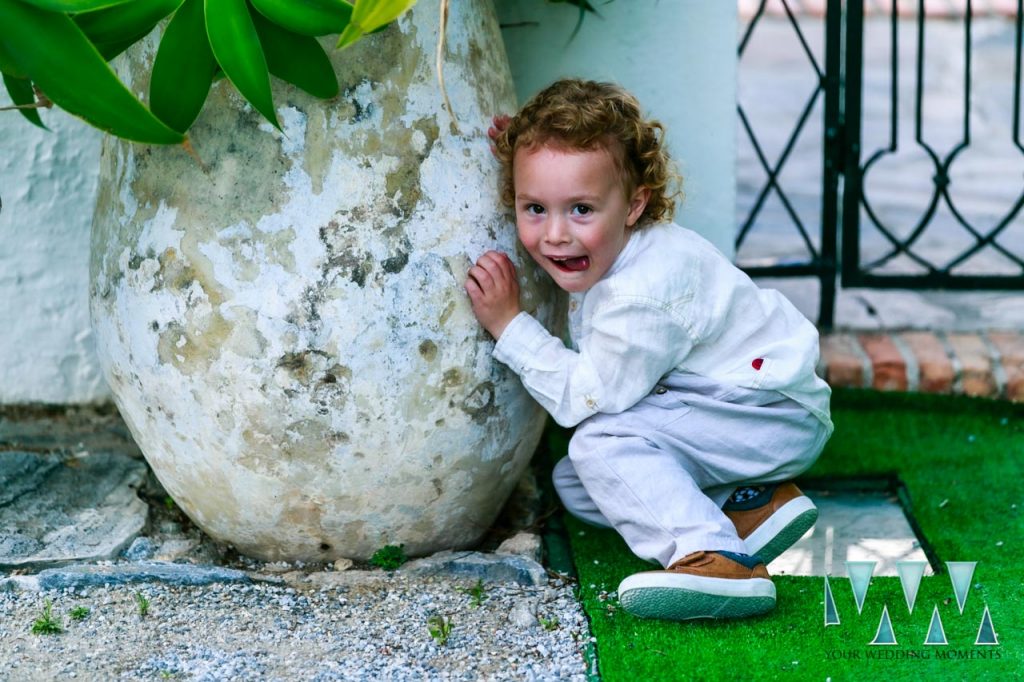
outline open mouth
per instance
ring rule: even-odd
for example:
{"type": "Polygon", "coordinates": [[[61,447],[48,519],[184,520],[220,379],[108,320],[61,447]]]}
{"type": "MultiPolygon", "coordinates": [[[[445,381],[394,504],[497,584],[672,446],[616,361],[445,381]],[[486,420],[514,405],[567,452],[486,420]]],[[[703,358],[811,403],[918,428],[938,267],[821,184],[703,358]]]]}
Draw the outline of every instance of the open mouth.
{"type": "Polygon", "coordinates": [[[565,272],[577,272],[585,270],[589,268],[590,262],[589,256],[581,256],[577,257],[548,257],[555,265],[559,269],[565,272]]]}

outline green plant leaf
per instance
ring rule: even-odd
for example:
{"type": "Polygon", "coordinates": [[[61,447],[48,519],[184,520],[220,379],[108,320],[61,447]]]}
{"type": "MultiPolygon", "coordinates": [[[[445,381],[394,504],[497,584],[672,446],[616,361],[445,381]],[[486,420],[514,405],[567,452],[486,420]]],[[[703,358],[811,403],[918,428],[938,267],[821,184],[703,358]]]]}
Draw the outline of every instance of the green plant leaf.
{"type": "Polygon", "coordinates": [[[217,61],[227,77],[242,95],[248,101],[270,122],[280,130],[274,107],[267,64],[246,0],[204,0],[206,28],[210,46],[217,61]]]}
{"type": "Polygon", "coordinates": [[[120,81],[83,33],[67,15],[46,11],[17,0],[0,0],[0,43],[15,57],[17,64],[46,95],[54,103],[70,113],[79,116],[95,127],[125,139],[154,144],[176,144],[184,141],[183,135],[170,129],[149,112],[120,81]]]}
{"type": "Polygon", "coordinates": [[[66,13],[84,12],[103,8],[135,1],[136,0],[22,0],[22,1],[45,10],[66,13]]]}
{"type": "Polygon", "coordinates": [[[28,76],[17,65],[13,55],[8,50],[5,46],[2,40],[0,40],[0,73],[6,74],[16,78],[25,78],[28,76]]]}
{"type": "Polygon", "coordinates": [[[359,0],[356,4],[349,24],[342,33],[338,40],[337,47],[342,49],[351,45],[357,41],[365,34],[374,32],[392,22],[416,4],[416,0],[359,0]]]}
{"type": "MultiPolygon", "coordinates": [[[[31,81],[26,78],[18,78],[5,73],[2,78],[8,93],[12,101],[15,105],[21,105],[32,104],[36,101],[34,92],[31,81]]],[[[21,114],[32,123],[40,128],[47,129],[42,122],[37,109],[17,109],[21,114]]]]}
{"type": "Polygon", "coordinates": [[[271,74],[298,87],[312,95],[326,99],[335,97],[339,91],[338,82],[329,58],[316,38],[293,33],[269,21],[259,14],[254,12],[253,19],[267,62],[268,68],[271,74]]]}
{"type": "Polygon", "coordinates": [[[170,15],[181,5],[183,0],[132,0],[128,4],[77,14],[73,18],[75,22],[103,54],[103,46],[116,46],[129,41],[129,45],[148,34],[160,20],[170,15]]]}
{"type": "Polygon", "coordinates": [[[154,114],[173,129],[184,132],[192,125],[202,108],[208,94],[217,65],[206,35],[204,7],[203,0],[185,0],[164,31],[151,72],[150,89],[150,106],[154,114]]]}
{"type": "Polygon", "coordinates": [[[113,43],[105,43],[96,45],[97,49],[106,61],[110,61],[147,35],[153,27],[135,36],[119,42],[113,43]]]}
{"type": "Polygon", "coordinates": [[[341,33],[348,24],[353,10],[352,5],[344,0],[252,0],[252,4],[258,12],[272,22],[292,32],[307,36],[317,36],[341,33]]]}

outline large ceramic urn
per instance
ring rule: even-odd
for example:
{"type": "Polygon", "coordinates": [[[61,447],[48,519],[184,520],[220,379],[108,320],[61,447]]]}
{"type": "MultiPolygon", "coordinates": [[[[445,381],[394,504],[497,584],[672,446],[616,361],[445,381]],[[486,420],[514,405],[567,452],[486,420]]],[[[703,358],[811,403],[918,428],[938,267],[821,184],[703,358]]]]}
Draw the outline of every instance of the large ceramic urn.
{"type": "MultiPolygon", "coordinates": [[[[497,203],[497,168],[484,134],[491,115],[515,108],[510,75],[491,0],[452,2],[444,70],[457,130],[446,110],[434,71],[439,12],[437,0],[423,0],[395,25],[341,53],[330,49],[343,94],[327,102],[278,83],[274,95],[283,132],[274,131],[225,81],[217,82],[190,137],[201,163],[180,148],[147,147],[109,139],[105,141],[91,248],[91,306],[99,354],[118,407],[158,478],[180,507],[209,535],[259,559],[319,560],[368,557],[385,544],[403,544],[409,555],[472,546],[486,531],[522,474],[538,441],[545,414],[527,395],[515,374],[492,359],[493,341],[475,320],[462,285],[471,262],[492,247],[511,253],[519,268],[523,306],[549,325],[562,314],[560,302],[546,277],[517,249],[512,218],[497,203]]],[[[134,92],[145,92],[156,42],[139,45],[120,70],[134,92]]]]}

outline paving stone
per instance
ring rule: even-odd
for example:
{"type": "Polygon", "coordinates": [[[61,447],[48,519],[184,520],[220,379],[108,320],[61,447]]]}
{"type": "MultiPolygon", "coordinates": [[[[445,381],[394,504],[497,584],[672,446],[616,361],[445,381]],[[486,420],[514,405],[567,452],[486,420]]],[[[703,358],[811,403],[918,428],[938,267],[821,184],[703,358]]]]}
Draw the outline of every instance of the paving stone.
{"type": "Polygon", "coordinates": [[[491,554],[469,551],[446,551],[409,562],[401,567],[402,572],[413,576],[442,575],[478,579],[488,582],[514,582],[524,585],[544,585],[547,581],[546,571],[539,563],[523,556],[504,554],[491,554]]]}
{"type": "Polygon", "coordinates": [[[147,522],[148,507],[137,495],[138,488],[143,484],[147,471],[145,463],[123,454],[107,452],[78,456],[13,451],[0,453],[0,569],[41,568],[83,561],[115,558],[141,532],[147,522]]]}
{"type": "Polygon", "coordinates": [[[990,351],[980,336],[976,334],[949,333],[947,339],[960,365],[960,378],[963,394],[968,396],[987,397],[995,397],[999,395],[998,387],[994,376],[990,351]]]}
{"type": "MultiPolygon", "coordinates": [[[[928,561],[896,497],[886,492],[838,492],[803,490],[819,509],[818,522],[797,543],[769,564],[768,568],[771,575],[832,576],[847,576],[845,561],[878,561],[874,576],[895,576],[897,561],[928,561]]],[[[926,574],[934,574],[929,565],[926,574]]]]}
{"type": "Polygon", "coordinates": [[[947,354],[944,346],[935,334],[930,332],[905,332],[899,335],[916,359],[919,374],[918,379],[918,389],[926,393],[947,394],[951,392],[955,377],[953,365],[947,354]]]}
{"type": "Polygon", "coordinates": [[[1024,402],[1024,336],[1017,332],[992,331],[988,333],[988,338],[999,354],[1002,368],[1006,378],[1006,383],[1004,391],[1006,399],[1016,402],[1024,402]]]}
{"type": "Polygon", "coordinates": [[[865,334],[857,337],[871,362],[873,375],[872,387],[879,390],[892,390],[905,391],[908,387],[906,362],[899,350],[888,335],[865,334]]]}

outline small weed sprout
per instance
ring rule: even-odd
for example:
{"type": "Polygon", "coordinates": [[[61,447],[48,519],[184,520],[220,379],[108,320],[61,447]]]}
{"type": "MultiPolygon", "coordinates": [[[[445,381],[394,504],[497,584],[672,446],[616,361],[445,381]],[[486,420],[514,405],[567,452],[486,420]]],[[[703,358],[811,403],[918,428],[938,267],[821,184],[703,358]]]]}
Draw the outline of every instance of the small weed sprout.
{"type": "Polygon", "coordinates": [[[370,563],[383,569],[388,571],[395,570],[407,561],[408,559],[404,552],[404,544],[398,545],[387,545],[377,550],[370,559],[370,563]]]}
{"type": "Polygon", "coordinates": [[[437,643],[440,647],[446,645],[452,630],[452,621],[444,616],[440,615],[434,615],[429,618],[427,622],[428,631],[431,636],[437,643]]]}
{"type": "Polygon", "coordinates": [[[549,619],[542,616],[538,616],[538,621],[543,628],[547,631],[552,631],[558,629],[560,624],[557,616],[553,616],[549,619]]]}
{"type": "Polygon", "coordinates": [[[163,501],[165,506],[168,511],[172,511],[176,508],[176,504],[173,498],[169,495],[165,496],[163,501]]]}
{"type": "Polygon", "coordinates": [[[472,608],[478,608],[486,597],[486,590],[482,579],[478,579],[474,586],[469,588],[457,588],[457,590],[470,596],[472,608]]]}
{"type": "Polygon", "coordinates": [[[38,635],[45,634],[58,634],[64,631],[59,621],[54,618],[52,614],[52,600],[46,599],[44,603],[44,607],[41,616],[35,620],[31,628],[31,632],[38,635]]]}
{"type": "Polygon", "coordinates": [[[138,615],[141,617],[147,616],[150,604],[150,601],[146,595],[141,592],[135,592],[134,597],[136,602],[138,615]]]}
{"type": "Polygon", "coordinates": [[[71,619],[77,621],[84,620],[90,613],[90,608],[83,606],[77,606],[70,611],[69,615],[71,619]]]}

